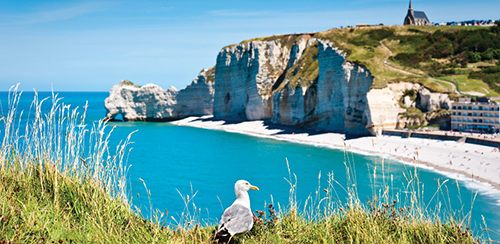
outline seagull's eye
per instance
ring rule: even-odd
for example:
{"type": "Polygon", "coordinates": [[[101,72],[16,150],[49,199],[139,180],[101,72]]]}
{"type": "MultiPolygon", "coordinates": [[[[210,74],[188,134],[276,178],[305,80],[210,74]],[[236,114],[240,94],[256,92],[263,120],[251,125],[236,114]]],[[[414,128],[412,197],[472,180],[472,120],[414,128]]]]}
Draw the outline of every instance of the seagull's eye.
{"type": "Polygon", "coordinates": [[[249,185],[249,183],[246,183],[246,185],[249,185]]]}

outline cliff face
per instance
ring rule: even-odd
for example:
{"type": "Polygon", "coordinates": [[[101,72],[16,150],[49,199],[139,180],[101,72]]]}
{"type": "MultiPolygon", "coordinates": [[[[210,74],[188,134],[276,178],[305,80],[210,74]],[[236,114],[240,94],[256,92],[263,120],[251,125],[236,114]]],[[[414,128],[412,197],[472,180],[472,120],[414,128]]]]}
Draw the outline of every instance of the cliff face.
{"type": "Polygon", "coordinates": [[[318,48],[317,56],[318,68],[318,74],[310,86],[296,86],[289,80],[285,80],[285,84],[283,88],[276,91],[274,95],[274,106],[272,122],[295,126],[319,127],[341,132],[359,134],[367,134],[368,132],[365,126],[367,119],[367,114],[365,113],[367,106],[367,100],[366,95],[372,85],[373,81],[369,71],[360,66],[345,60],[345,54],[326,41],[317,40],[318,48]]]}
{"type": "Polygon", "coordinates": [[[451,102],[447,94],[433,93],[421,85],[407,82],[389,84],[387,87],[378,89],[372,88],[373,78],[368,70],[364,67],[346,60],[346,54],[339,50],[331,42],[312,38],[308,35],[294,36],[293,45],[287,44],[290,40],[253,41],[223,49],[218,55],[215,74],[214,116],[220,118],[236,118],[253,120],[270,119],[274,123],[292,126],[317,127],[350,134],[374,134],[381,133],[382,129],[417,124],[424,121],[409,120],[400,115],[409,107],[415,107],[425,111],[431,111],[440,108],[448,108],[451,102]],[[414,90],[416,95],[415,101],[411,101],[403,95],[409,90],[414,90]]]}
{"type": "Polygon", "coordinates": [[[158,86],[153,84],[148,84],[141,87],[135,85],[130,82],[125,80],[114,86],[110,91],[110,95],[105,101],[105,107],[107,111],[106,120],[114,120],[119,113],[124,121],[166,121],[178,119],[193,115],[198,116],[212,114],[214,89],[213,88],[213,69],[208,70],[203,70],[197,78],[189,85],[184,89],[179,91],[173,87],[165,90],[158,86]]]}
{"type": "Polygon", "coordinates": [[[385,88],[373,88],[373,76],[365,67],[346,60],[346,54],[329,41],[315,38],[309,34],[267,38],[263,40],[254,40],[224,48],[218,53],[216,67],[204,71],[185,89],[178,91],[174,88],[163,90],[158,86],[150,84],[139,88],[123,82],[111,89],[110,96],[106,99],[107,119],[113,119],[118,114],[122,114],[124,120],[172,120],[194,115],[212,114],[216,117],[224,119],[270,120],[274,123],[291,126],[314,127],[350,134],[379,134],[385,128],[403,128],[408,125],[425,123],[431,116],[421,114],[424,112],[437,110],[441,108],[448,109],[451,103],[448,94],[434,93],[419,84],[407,82],[389,83],[385,88]]]}
{"type": "Polygon", "coordinates": [[[216,81],[214,107],[214,115],[221,118],[236,117],[247,119],[270,119],[275,123],[293,126],[318,127],[341,132],[360,134],[367,134],[371,132],[366,128],[370,114],[368,110],[367,94],[373,82],[370,72],[358,65],[346,61],[344,53],[333,46],[330,42],[302,36],[289,48],[276,41],[257,41],[224,49],[219,54],[216,67],[216,81]]]}
{"type": "Polygon", "coordinates": [[[301,38],[291,49],[285,47],[278,41],[255,41],[226,48],[221,51],[218,56],[215,71],[215,86],[214,109],[214,116],[222,118],[237,118],[253,120],[264,119],[269,119],[272,115],[272,92],[273,86],[286,69],[297,59],[306,45],[306,38],[301,38]]]}
{"type": "Polygon", "coordinates": [[[204,70],[200,73],[198,77],[193,80],[191,84],[184,89],[180,90],[176,98],[177,104],[174,110],[174,118],[182,118],[192,116],[213,115],[214,91],[214,68],[208,70],[204,70]]]}

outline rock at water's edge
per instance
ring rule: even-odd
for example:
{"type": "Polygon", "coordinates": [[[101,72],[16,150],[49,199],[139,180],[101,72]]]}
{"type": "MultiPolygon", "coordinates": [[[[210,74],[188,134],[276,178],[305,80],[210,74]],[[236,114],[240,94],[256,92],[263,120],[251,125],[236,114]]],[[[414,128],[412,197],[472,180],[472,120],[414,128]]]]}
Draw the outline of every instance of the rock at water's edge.
{"type": "Polygon", "coordinates": [[[105,101],[105,107],[107,111],[105,120],[114,120],[120,113],[124,121],[168,121],[183,118],[189,116],[199,116],[212,114],[214,89],[213,88],[213,68],[208,70],[203,70],[197,78],[189,85],[184,89],[179,91],[173,87],[165,90],[158,86],[153,84],[148,84],[140,87],[126,80],[121,82],[110,90],[110,94],[105,101]]]}

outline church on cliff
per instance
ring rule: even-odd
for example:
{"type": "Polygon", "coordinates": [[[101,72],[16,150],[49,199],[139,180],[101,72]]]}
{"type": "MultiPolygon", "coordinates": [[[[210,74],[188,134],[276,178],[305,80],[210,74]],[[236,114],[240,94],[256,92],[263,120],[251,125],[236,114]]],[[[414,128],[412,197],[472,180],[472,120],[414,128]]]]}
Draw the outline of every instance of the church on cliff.
{"type": "Polygon", "coordinates": [[[415,11],[412,9],[412,5],[411,0],[410,0],[408,12],[404,20],[404,25],[418,25],[420,26],[431,25],[431,23],[428,18],[425,12],[423,11],[415,11]]]}

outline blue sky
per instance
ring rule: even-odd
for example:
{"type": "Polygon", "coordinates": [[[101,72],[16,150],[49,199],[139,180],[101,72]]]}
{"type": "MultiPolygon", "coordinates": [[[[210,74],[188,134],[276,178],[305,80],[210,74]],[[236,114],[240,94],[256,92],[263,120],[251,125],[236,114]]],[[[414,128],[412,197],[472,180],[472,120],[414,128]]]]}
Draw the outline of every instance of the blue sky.
{"type": "MultiPolygon", "coordinates": [[[[329,1],[319,0],[300,1],[294,0],[281,1],[265,0],[244,1],[138,1],[12,1],[0,0],[0,91],[6,91],[14,84],[21,83],[21,90],[58,91],[107,91],[123,79],[127,79],[139,85],[154,83],[165,89],[172,85],[179,89],[183,88],[197,76],[200,70],[215,65],[216,57],[222,47],[255,37],[282,34],[323,31],[331,28],[361,23],[393,25],[402,23],[407,11],[408,0],[374,0],[329,1]]],[[[500,0],[483,1],[457,0],[413,0],[413,9],[425,11],[432,22],[477,19],[499,19],[500,0]]]]}

